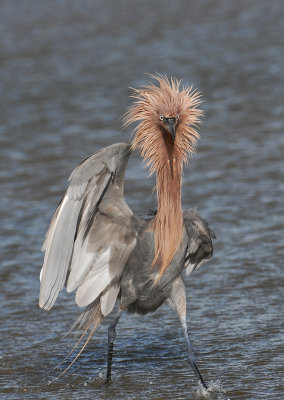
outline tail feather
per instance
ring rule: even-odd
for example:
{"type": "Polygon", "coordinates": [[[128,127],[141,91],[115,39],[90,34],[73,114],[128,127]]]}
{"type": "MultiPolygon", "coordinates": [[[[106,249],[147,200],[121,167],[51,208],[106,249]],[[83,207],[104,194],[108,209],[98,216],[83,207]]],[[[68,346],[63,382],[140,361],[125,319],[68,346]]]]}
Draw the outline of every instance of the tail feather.
{"type": "Polygon", "coordinates": [[[65,372],[67,372],[79,357],[89,342],[94,333],[99,326],[103,318],[103,314],[102,314],[99,300],[97,300],[90,304],[86,309],[76,320],[70,329],[67,334],[75,331],[80,332],[80,336],[76,343],[64,360],[71,356],[78,347],[88,332],[89,333],[87,338],[72,361],[64,370],[64,371],[59,374],[56,379],[60,378],[65,372]]]}

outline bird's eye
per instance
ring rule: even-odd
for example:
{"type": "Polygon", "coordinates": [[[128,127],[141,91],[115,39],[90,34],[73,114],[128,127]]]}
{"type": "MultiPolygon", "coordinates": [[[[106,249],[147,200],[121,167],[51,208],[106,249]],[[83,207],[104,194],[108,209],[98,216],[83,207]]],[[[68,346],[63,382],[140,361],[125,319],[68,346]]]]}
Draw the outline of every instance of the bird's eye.
{"type": "Polygon", "coordinates": [[[164,116],[163,115],[159,115],[161,116],[159,117],[162,122],[164,120],[164,116]]]}
{"type": "Polygon", "coordinates": [[[178,122],[179,118],[179,114],[176,115],[176,119],[178,122]]]}

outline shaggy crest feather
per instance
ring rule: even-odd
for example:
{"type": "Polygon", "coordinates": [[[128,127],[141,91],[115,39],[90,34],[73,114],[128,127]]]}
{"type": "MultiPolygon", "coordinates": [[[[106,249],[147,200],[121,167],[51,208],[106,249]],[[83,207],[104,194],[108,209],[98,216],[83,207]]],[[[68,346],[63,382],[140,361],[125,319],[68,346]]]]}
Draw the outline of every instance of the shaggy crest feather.
{"type": "Polygon", "coordinates": [[[151,75],[158,85],[150,84],[140,89],[133,89],[134,102],[124,117],[124,127],[132,123],[139,122],[134,131],[135,136],[131,145],[133,149],[139,149],[150,170],[150,175],[156,172],[156,187],[158,202],[158,210],[153,223],[155,239],[155,254],[153,265],[159,265],[160,275],[164,272],[174,256],[181,242],[183,234],[183,220],[181,204],[181,190],[183,163],[188,161],[188,156],[195,151],[195,145],[199,135],[196,129],[203,112],[197,108],[201,101],[199,92],[189,87],[181,86],[181,82],[175,78],[168,79],[165,75],[151,75]],[[170,117],[178,117],[174,141],[166,130],[159,116],[170,117]]]}

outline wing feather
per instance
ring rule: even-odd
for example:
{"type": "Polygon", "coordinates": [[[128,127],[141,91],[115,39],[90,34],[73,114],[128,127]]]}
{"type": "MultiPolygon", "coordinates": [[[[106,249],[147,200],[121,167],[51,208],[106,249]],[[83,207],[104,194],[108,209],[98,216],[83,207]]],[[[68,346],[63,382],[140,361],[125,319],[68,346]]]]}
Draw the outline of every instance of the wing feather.
{"type": "Polygon", "coordinates": [[[106,267],[98,273],[92,274],[89,278],[87,277],[79,287],[76,293],[76,302],[80,307],[84,307],[88,305],[94,301],[107,286],[110,282],[111,278],[109,273],[109,269],[106,267]]]}
{"type": "Polygon", "coordinates": [[[41,277],[40,306],[47,309],[51,308],[58,294],[64,285],[69,264],[70,259],[72,255],[73,245],[76,229],[77,218],[80,211],[81,202],[76,202],[69,199],[68,195],[64,197],[64,198],[57,216],[56,220],[52,221],[53,226],[52,226],[45,242],[46,244],[45,257],[41,277]]]}
{"type": "Polygon", "coordinates": [[[213,252],[212,238],[216,237],[214,232],[209,228],[208,223],[204,220],[197,214],[195,209],[189,209],[184,212],[184,220],[186,231],[187,231],[188,241],[186,257],[185,261],[186,275],[189,275],[194,269],[198,268],[202,265],[212,256],[213,252]]]}
{"type": "Polygon", "coordinates": [[[114,306],[120,287],[118,282],[115,282],[109,289],[107,288],[102,294],[100,298],[100,302],[102,314],[104,315],[108,315],[112,310],[114,306]]]}
{"type": "MultiPolygon", "coordinates": [[[[119,234],[117,230],[122,223],[116,215],[112,216],[111,228],[116,234],[107,235],[107,224],[100,225],[103,221],[97,217],[100,208],[105,209],[114,203],[118,214],[122,215],[125,220],[121,240],[132,234],[130,242],[123,242],[120,251],[128,253],[133,246],[136,234],[131,225],[132,212],[123,200],[123,183],[125,170],[130,153],[129,144],[120,143],[105,148],[94,154],[74,169],[69,179],[70,184],[50,223],[43,246],[45,253],[43,267],[41,272],[40,307],[47,309],[51,308],[63,286],[67,283],[68,292],[78,288],[77,293],[78,304],[86,305],[102,292],[107,286],[111,287],[112,280],[119,274],[125,265],[119,265],[117,269],[110,265],[111,255],[118,239],[113,239],[119,234]],[[106,241],[102,244],[102,235],[106,241]]],[[[110,219],[110,217],[104,214],[104,218],[110,219]]],[[[121,254],[116,254],[119,260],[121,254]]]]}

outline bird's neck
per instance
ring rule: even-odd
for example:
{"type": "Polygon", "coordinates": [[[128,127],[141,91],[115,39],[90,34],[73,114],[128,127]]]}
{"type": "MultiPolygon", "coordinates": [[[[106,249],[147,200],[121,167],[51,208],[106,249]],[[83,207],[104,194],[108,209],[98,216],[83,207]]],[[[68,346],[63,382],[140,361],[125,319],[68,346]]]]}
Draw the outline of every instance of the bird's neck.
{"type": "Polygon", "coordinates": [[[155,240],[155,255],[153,265],[158,265],[161,274],[163,273],[171,261],[179,247],[183,236],[183,217],[181,205],[181,194],[182,172],[182,161],[176,150],[172,150],[170,156],[160,168],[156,170],[157,176],[156,186],[158,201],[158,210],[154,220],[154,225],[153,225],[155,240]]]}

